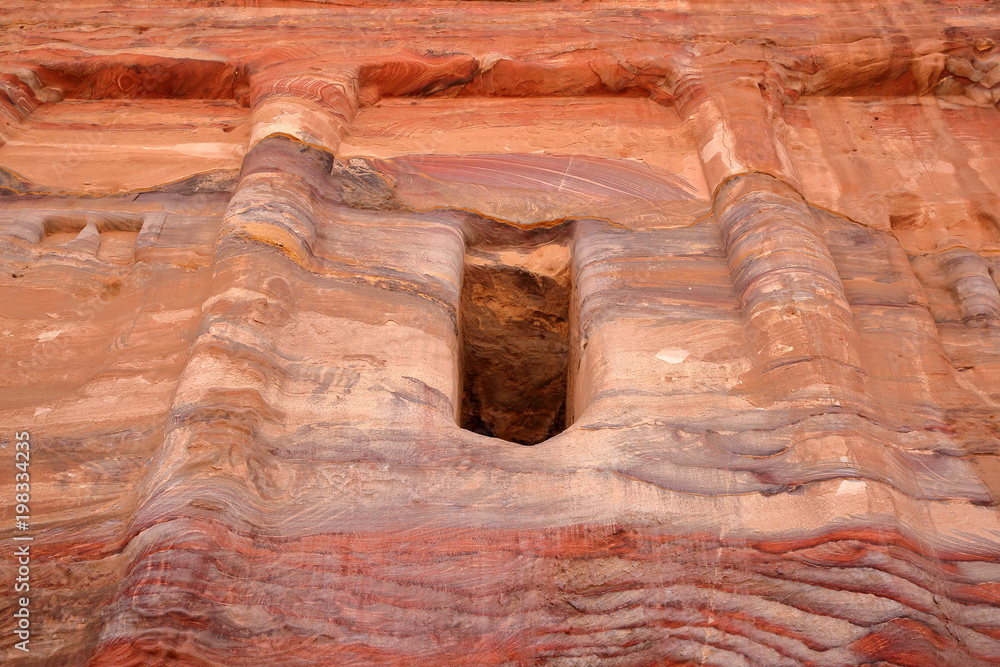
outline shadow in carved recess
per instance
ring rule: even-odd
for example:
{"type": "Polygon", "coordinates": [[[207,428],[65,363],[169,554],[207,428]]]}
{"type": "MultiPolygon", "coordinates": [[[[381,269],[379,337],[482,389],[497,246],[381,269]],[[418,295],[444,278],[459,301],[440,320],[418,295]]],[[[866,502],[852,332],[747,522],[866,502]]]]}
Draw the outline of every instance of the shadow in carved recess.
{"type": "Polygon", "coordinates": [[[461,426],[467,430],[525,445],[535,445],[561,432],[566,427],[571,285],[567,224],[553,228],[530,231],[499,225],[474,233],[466,251],[461,301],[461,321],[463,388],[461,426]]]}
{"type": "Polygon", "coordinates": [[[116,264],[129,264],[134,260],[138,235],[143,225],[143,216],[113,214],[88,216],[70,215],[47,216],[41,224],[37,221],[27,226],[23,224],[19,236],[35,244],[44,251],[83,258],[91,258],[116,264]]]}

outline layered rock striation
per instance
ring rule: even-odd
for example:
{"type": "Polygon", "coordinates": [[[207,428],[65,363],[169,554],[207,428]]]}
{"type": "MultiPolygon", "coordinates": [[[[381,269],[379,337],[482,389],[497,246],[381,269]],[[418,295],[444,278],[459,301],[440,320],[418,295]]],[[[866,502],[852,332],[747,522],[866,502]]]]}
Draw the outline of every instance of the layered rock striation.
{"type": "Polygon", "coordinates": [[[1000,269],[1000,15],[992,3],[715,3],[317,3],[272,1],[256,3],[185,3],[182,7],[47,3],[8,12],[0,71],[0,328],[4,341],[2,541],[31,536],[31,652],[14,648],[16,595],[0,595],[4,661],[37,665],[258,664],[963,665],[1000,664],[1000,269]],[[31,528],[15,526],[14,433],[31,432],[31,528]]]}

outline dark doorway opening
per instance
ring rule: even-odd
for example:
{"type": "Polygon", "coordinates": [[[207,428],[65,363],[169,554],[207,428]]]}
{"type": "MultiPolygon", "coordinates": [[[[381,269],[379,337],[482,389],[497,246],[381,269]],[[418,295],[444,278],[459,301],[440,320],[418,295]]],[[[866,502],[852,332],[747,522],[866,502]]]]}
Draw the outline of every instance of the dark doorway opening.
{"type": "Polygon", "coordinates": [[[552,230],[543,230],[533,244],[499,246],[491,243],[468,249],[465,261],[461,306],[463,385],[461,426],[471,431],[525,445],[539,443],[565,430],[569,350],[571,282],[568,245],[552,230]]]}

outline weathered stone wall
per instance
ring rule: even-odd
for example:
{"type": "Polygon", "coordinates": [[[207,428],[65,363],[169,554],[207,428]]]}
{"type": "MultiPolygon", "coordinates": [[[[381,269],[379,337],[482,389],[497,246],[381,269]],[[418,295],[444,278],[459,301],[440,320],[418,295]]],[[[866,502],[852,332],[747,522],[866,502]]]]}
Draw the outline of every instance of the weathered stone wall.
{"type": "Polygon", "coordinates": [[[38,3],[6,12],[0,56],[0,425],[1,651],[10,664],[78,665],[539,664],[566,665],[1000,665],[1000,6],[995,2],[720,2],[358,3],[38,3]],[[14,537],[31,537],[31,653],[14,649],[16,620],[14,537]],[[30,431],[30,527],[16,527],[15,432],[30,431]]]}

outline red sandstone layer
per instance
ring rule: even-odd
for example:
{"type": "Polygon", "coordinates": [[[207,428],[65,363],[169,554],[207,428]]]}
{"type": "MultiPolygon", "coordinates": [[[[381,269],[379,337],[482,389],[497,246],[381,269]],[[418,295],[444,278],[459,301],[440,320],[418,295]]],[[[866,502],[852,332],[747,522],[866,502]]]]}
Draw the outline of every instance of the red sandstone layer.
{"type": "MultiPolygon", "coordinates": [[[[0,86],[0,335],[6,341],[0,414],[5,430],[2,542],[31,535],[31,652],[2,644],[12,664],[415,664],[1000,665],[1000,467],[1000,231],[999,14],[987,3],[692,3],[329,5],[269,1],[252,7],[40,5],[7,14],[0,86]],[[31,529],[15,526],[14,432],[31,431],[31,529]]],[[[0,615],[0,636],[12,640],[18,601],[8,590],[0,615]]]]}

